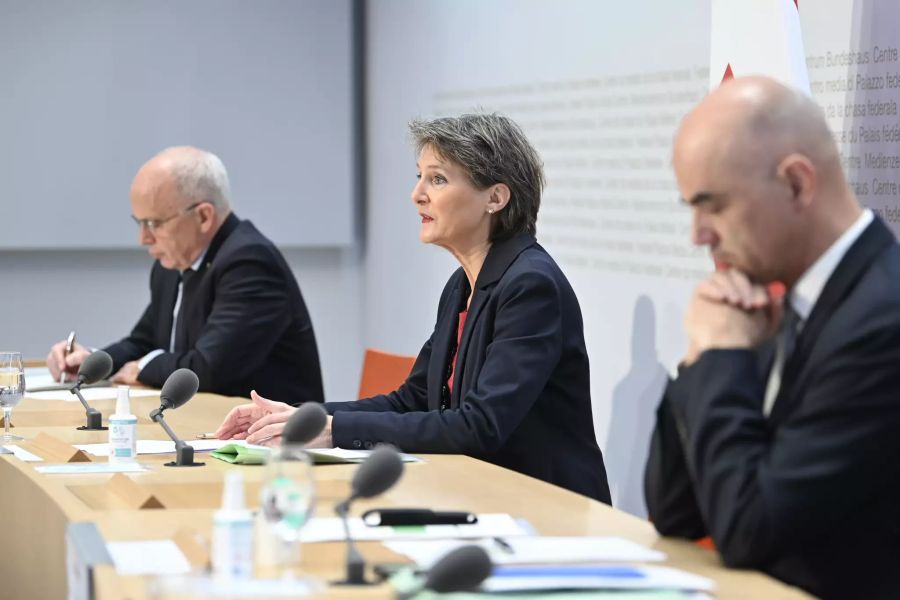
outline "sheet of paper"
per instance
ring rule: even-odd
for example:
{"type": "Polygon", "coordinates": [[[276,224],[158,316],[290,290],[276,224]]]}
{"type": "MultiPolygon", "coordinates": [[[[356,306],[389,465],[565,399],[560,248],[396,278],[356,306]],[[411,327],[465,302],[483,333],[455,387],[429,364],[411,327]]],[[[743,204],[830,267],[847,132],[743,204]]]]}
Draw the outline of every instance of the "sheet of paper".
{"type": "MultiPolygon", "coordinates": [[[[371,450],[353,450],[338,448],[311,448],[306,451],[313,457],[316,464],[341,463],[359,463],[364,461],[372,452],[371,450]]],[[[422,459],[408,454],[401,453],[400,455],[403,462],[422,462],[422,459]]]]}
{"type": "MultiPolygon", "coordinates": [[[[509,537],[529,535],[528,531],[508,514],[497,513],[495,514],[479,514],[477,523],[469,525],[448,525],[402,526],[395,527],[385,526],[372,527],[367,525],[359,518],[350,518],[348,523],[353,540],[383,540],[443,539],[509,537]]],[[[341,520],[336,517],[312,518],[301,531],[301,542],[322,542],[343,540],[345,536],[341,520]]]]}
{"type": "MultiPolygon", "coordinates": [[[[136,440],[137,454],[166,454],[175,452],[175,442],[168,440],[136,440]]],[[[186,442],[192,446],[197,452],[208,451],[220,448],[232,442],[221,440],[186,440],[186,442]]],[[[95,443],[93,444],[76,444],[75,447],[88,453],[94,456],[103,457],[109,457],[109,445],[106,443],[95,443]]]]}
{"type": "Polygon", "coordinates": [[[52,377],[48,368],[44,367],[25,367],[25,374],[26,390],[32,390],[36,388],[51,387],[59,385],[59,382],[52,377]]]}
{"type": "Polygon", "coordinates": [[[119,575],[175,575],[189,573],[191,569],[189,562],[179,547],[171,540],[150,540],[146,541],[108,542],[107,547],[119,575]]]}
{"type": "Polygon", "coordinates": [[[607,590],[647,590],[651,589],[695,591],[711,591],[716,586],[712,580],[670,567],[655,566],[601,565],[544,565],[530,566],[502,565],[495,568],[491,576],[482,583],[481,590],[489,592],[510,592],[525,591],[590,589],[607,590]]]}
{"type": "Polygon", "coordinates": [[[207,599],[220,598],[226,599],[239,598],[245,599],[256,598],[266,599],[277,598],[297,598],[320,597],[325,593],[326,588],[324,582],[311,577],[294,574],[292,578],[250,579],[242,579],[222,580],[206,576],[166,576],[157,578],[153,585],[160,594],[167,596],[172,595],[182,598],[203,598],[207,599]]]}
{"type": "Polygon", "coordinates": [[[3,447],[12,452],[16,457],[25,462],[43,462],[42,458],[16,445],[10,444],[3,447]]]}
{"type": "Polygon", "coordinates": [[[138,463],[131,463],[84,462],[80,463],[74,463],[47,465],[34,467],[36,471],[46,474],[81,474],[90,473],[94,474],[101,473],[129,473],[144,472],[149,470],[147,467],[138,463]]]}
{"type": "MultiPolygon", "coordinates": [[[[626,539],[613,537],[515,537],[504,541],[509,548],[503,547],[492,539],[474,540],[488,552],[494,564],[538,564],[620,562],[652,562],[665,560],[666,555],[626,539]]],[[[386,541],[384,545],[391,550],[408,557],[423,568],[429,568],[439,559],[452,550],[471,541],[447,540],[411,540],[407,541],[386,541]]]]}
{"type": "MultiPolygon", "coordinates": [[[[26,392],[25,397],[37,400],[60,400],[65,401],[78,402],[78,398],[67,390],[58,390],[54,391],[26,392]]],[[[106,399],[115,399],[117,396],[117,387],[95,387],[93,388],[85,388],[81,390],[82,395],[87,402],[106,399]]],[[[130,391],[130,398],[159,396],[159,390],[139,389],[132,389],[130,391]]]]}

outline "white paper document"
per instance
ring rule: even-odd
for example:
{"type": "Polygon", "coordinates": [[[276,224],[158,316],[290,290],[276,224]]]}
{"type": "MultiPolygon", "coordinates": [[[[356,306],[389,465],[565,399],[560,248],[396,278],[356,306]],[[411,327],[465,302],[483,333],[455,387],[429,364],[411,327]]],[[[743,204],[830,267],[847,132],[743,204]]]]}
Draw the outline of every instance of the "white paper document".
{"type": "MultiPolygon", "coordinates": [[[[136,444],[137,450],[137,454],[141,455],[152,454],[166,454],[175,452],[175,443],[170,440],[137,440],[136,444]]],[[[233,442],[222,440],[185,440],[198,452],[215,450],[233,442]]],[[[76,444],[74,447],[97,457],[109,457],[109,444],[105,443],[95,443],[93,444],[76,444]]]]}
{"type": "Polygon", "coordinates": [[[481,584],[481,590],[487,592],[504,592],[570,590],[651,590],[712,591],[716,585],[712,580],[670,567],[615,565],[600,565],[503,565],[496,567],[491,576],[481,584]]]}
{"type": "Polygon", "coordinates": [[[190,563],[175,542],[171,540],[150,540],[146,541],[108,542],[107,549],[113,560],[118,575],[175,575],[188,573],[191,569],[190,563]]]}
{"type": "MultiPolygon", "coordinates": [[[[340,448],[309,448],[305,450],[313,457],[315,464],[342,463],[362,463],[372,452],[372,450],[352,450],[340,448]]],[[[422,459],[409,454],[401,453],[400,455],[401,459],[404,463],[413,462],[423,462],[422,459]]]]}
{"type": "MultiPolygon", "coordinates": [[[[529,532],[508,514],[497,513],[495,514],[478,514],[478,523],[463,525],[390,526],[368,526],[359,518],[351,518],[348,521],[352,539],[365,541],[372,540],[453,539],[461,538],[508,537],[529,535],[529,532]]],[[[301,542],[316,542],[339,541],[345,539],[345,532],[340,518],[334,517],[312,518],[301,531],[301,542]]]]}
{"type": "Polygon", "coordinates": [[[93,474],[104,473],[129,473],[144,472],[150,470],[146,466],[136,463],[81,462],[77,463],[55,464],[35,467],[36,471],[46,474],[84,474],[89,473],[93,474]]]}
{"type": "MultiPolygon", "coordinates": [[[[78,398],[66,389],[61,390],[33,392],[26,392],[25,397],[36,400],[56,400],[78,402],[78,398]]],[[[85,400],[89,402],[97,400],[110,399],[116,399],[118,391],[116,387],[95,387],[91,388],[83,388],[81,392],[85,400]]],[[[159,396],[159,390],[139,389],[132,388],[129,391],[130,398],[159,396]]]]}
{"type": "Polygon", "coordinates": [[[3,446],[3,447],[11,452],[19,459],[25,462],[43,462],[42,458],[16,445],[11,444],[3,446]]]}
{"type": "MultiPolygon", "coordinates": [[[[614,537],[535,537],[504,538],[502,545],[492,538],[474,541],[485,549],[495,565],[516,564],[563,564],[613,562],[652,562],[665,560],[666,555],[626,539],[614,537]]],[[[446,540],[410,540],[406,541],[386,541],[384,545],[391,550],[408,557],[423,568],[429,568],[438,560],[449,552],[460,546],[473,543],[473,541],[446,540]]]]}
{"type": "Polygon", "coordinates": [[[257,598],[268,600],[272,598],[297,598],[320,597],[325,593],[325,583],[311,577],[301,577],[262,579],[220,579],[208,576],[180,575],[172,575],[157,578],[152,585],[160,595],[173,595],[180,598],[202,598],[207,599],[222,598],[227,600],[257,598]]]}
{"type": "Polygon", "coordinates": [[[31,390],[37,388],[51,387],[59,385],[59,381],[54,379],[47,367],[25,367],[25,374],[26,390],[31,390]]]}

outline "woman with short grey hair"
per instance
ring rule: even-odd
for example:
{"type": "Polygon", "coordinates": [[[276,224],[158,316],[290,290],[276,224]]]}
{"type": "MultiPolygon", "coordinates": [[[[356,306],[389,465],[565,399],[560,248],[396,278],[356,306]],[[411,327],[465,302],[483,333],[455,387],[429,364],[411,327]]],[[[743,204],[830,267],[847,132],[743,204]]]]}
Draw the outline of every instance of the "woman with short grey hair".
{"type": "MultiPolygon", "coordinates": [[[[325,403],[329,421],[316,445],[369,449],[378,443],[390,443],[407,452],[467,454],[526,474],[608,503],[610,498],[605,469],[593,427],[588,364],[581,313],[576,296],[562,271],[535,239],[537,217],[544,180],[540,158],[516,123],[499,114],[480,114],[413,122],[410,128],[417,151],[418,180],[410,195],[421,219],[420,240],[446,248],[461,264],[445,286],[439,304],[435,329],[422,348],[407,380],[394,392],[357,401],[325,403]]],[[[234,408],[216,434],[221,438],[246,438],[250,443],[279,438],[292,407],[253,395],[253,404],[234,408]]]]}

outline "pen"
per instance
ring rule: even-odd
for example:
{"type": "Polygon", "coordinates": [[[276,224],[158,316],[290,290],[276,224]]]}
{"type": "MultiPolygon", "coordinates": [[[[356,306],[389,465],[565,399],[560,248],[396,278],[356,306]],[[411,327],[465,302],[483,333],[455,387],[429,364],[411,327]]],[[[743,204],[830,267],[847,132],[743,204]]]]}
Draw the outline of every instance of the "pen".
{"type": "Polygon", "coordinates": [[[73,351],[76,337],[76,333],[73,329],[67,337],[66,344],[64,348],[63,357],[63,363],[59,379],[60,384],[65,384],[66,372],[65,357],[73,351]]]}
{"type": "Polygon", "coordinates": [[[509,554],[514,554],[515,552],[513,548],[507,541],[500,537],[494,537],[493,541],[504,553],[509,554]]]}
{"type": "Polygon", "coordinates": [[[362,516],[363,521],[370,526],[413,526],[436,525],[470,525],[478,522],[478,517],[474,513],[450,511],[434,511],[427,509],[401,508],[385,508],[366,511],[362,516]]]}

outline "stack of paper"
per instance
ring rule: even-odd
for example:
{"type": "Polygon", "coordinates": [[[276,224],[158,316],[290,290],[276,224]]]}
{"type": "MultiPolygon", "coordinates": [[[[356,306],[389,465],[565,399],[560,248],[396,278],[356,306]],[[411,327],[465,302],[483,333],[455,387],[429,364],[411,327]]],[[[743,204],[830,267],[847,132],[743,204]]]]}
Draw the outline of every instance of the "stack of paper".
{"type": "Polygon", "coordinates": [[[533,536],[498,540],[488,539],[470,541],[448,540],[387,541],[384,546],[397,553],[407,556],[422,568],[427,569],[442,557],[459,546],[475,543],[483,547],[495,565],[550,564],[567,564],[609,562],[653,562],[665,560],[666,555],[626,539],[614,537],[541,537],[533,536]]]}
{"type": "Polygon", "coordinates": [[[652,562],[665,560],[665,554],[625,539],[613,537],[501,537],[496,534],[486,539],[468,541],[458,540],[390,540],[385,542],[386,547],[413,560],[422,570],[426,570],[448,553],[462,545],[473,543],[485,548],[494,564],[492,575],[481,585],[481,591],[489,593],[595,591],[616,591],[657,590],[675,592],[706,592],[713,589],[714,581],[670,567],[632,564],[640,562],[652,562]]]}
{"type": "MultiPolygon", "coordinates": [[[[141,455],[156,454],[166,454],[175,452],[175,442],[168,440],[137,440],[136,444],[137,450],[137,454],[141,455]]],[[[214,450],[232,442],[217,440],[190,440],[186,442],[199,452],[214,450]]],[[[94,456],[103,457],[109,457],[109,444],[105,443],[95,443],[91,444],[79,444],[75,445],[76,448],[84,451],[94,456]]]]}
{"type": "Polygon", "coordinates": [[[488,592],[545,591],[556,590],[651,590],[712,591],[715,586],[714,581],[675,568],[660,566],[594,565],[539,565],[535,566],[497,566],[489,578],[482,583],[481,590],[488,592]]]}

